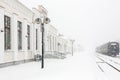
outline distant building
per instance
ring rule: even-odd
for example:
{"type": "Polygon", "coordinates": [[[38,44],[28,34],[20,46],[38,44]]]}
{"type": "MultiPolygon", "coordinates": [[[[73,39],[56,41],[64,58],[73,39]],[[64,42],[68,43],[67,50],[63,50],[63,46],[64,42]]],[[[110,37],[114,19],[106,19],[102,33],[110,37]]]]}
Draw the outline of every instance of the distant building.
{"type": "Polygon", "coordinates": [[[53,26],[49,24],[45,26],[45,40],[44,38],[45,42],[45,53],[48,54],[55,54],[53,53],[57,52],[57,39],[58,33],[57,29],[53,26]]]}
{"type": "Polygon", "coordinates": [[[58,41],[57,45],[58,47],[58,52],[64,54],[66,54],[67,45],[67,41],[64,37],[63,35],[58,35],[58,39],[57,37],[58,41]]]}

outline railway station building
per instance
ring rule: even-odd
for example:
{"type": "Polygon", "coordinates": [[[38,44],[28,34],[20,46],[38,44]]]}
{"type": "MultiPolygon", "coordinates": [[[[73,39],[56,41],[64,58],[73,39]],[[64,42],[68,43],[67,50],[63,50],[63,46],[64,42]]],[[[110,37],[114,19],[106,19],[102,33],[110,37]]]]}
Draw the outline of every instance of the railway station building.
{"type": "MultiPolygon", "coordinates": [[[[42,39],[41,35],[41,31],[40,24],[37,24],[34,22],[36,18],[48,17],[47,16],[47,11],[44,7],[40,5],[38,8],[39,9],[34,8],[31,10],[29,9],[17,0],[0,0],[0,37],[0,67],[2,67],[17,64],[22,63],[29,62],[34,60],[34,55],[39,54],[41,55],[42,46],[41,41],[42,39]]],[[[69,50],[66,49],[67,45],[68,45],[65,39],[63,39],[58,36],[58,32],[56,28],[50,24],[45,24],[45,35],[44,39],[45,47],[45,54],[53,54],[56,52],[66,53],[64,52],[69,50]],[[61,48],[60,48],[60,44],[61,46],[61,48]],[[62,47],[63,46],[65,47],[62,47]]]]}

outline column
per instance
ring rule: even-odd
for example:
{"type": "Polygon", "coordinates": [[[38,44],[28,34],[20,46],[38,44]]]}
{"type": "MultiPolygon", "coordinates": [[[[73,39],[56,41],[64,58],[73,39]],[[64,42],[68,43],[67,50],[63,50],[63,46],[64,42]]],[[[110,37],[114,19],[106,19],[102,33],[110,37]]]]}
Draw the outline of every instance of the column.
{"type": "Polygon", "coordinates": [[[4,8],[0,7],[0,63],[3,63],[4,53],[4,8]]]}
{"type": "Polygon", "coordinates": [[[36,54],[36,26],[37,25],[33,24],[33,52],[35,56],[36,54]]]}
{"type": "Polygon", "coordinates": [[[22,33],[22,49],[24,52],[24,57],[25,55],[24,59],[28,59],[27,56],[27,44],[28,46],[27,41],[27,20],[25,19],[23,20],[22,33]]]}
{"type": "Polygon", "coordinates": [[[14,52],[14,61],[15,61],[19,60],[17,59],[18,51],[18,37],[17,24],[17,14],[14,13],[13,15],[12,24],[12,30],[11,28],[12,32],[11,30],[12,34],[12,49],[14,52]]]}
{"type": "Polygon", "coordinates": [[[38,28],[38,49],[40,55],[41,47],[41,31],[39,25],[38,28]]]}
{"type": "Polygon", "coordinates": [[[34,55],[34,49],[32,48],[34,48],[33,44],[34,46],[34,39],[33,41],[34,37],[34,24],[32,23],[30,27],[30,50],[32,51],[32,55],[34,55]]]}

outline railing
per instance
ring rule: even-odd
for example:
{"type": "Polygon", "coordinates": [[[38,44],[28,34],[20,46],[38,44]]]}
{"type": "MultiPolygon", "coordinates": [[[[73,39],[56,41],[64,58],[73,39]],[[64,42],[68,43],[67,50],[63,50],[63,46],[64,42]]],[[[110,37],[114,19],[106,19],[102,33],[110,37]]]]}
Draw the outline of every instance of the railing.
{"type": "Polygon", "coordinates": [[[45,51],[45,58],[52,58],[63,59],[67,56],[65,55],[67,54],[56,51],[45,51]]]}

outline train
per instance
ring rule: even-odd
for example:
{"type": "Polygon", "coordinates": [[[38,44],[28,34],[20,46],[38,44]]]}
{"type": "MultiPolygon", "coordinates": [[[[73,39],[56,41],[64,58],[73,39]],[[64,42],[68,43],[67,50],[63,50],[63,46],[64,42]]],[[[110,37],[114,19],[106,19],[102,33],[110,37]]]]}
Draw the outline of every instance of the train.
{"type": "Polygon", "coordinates": [[[119,55],[119,43],[117,42],[109,42],[107,43],[106,43],[96,48],[96,52],[104,54],[110,56],[114,57],[118,55],[119,55]]]}

